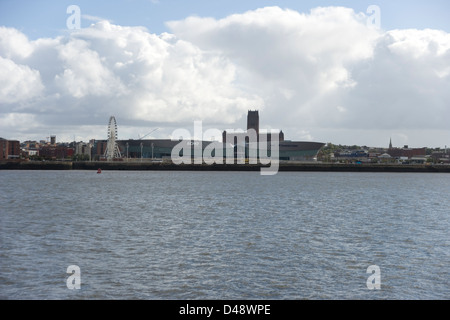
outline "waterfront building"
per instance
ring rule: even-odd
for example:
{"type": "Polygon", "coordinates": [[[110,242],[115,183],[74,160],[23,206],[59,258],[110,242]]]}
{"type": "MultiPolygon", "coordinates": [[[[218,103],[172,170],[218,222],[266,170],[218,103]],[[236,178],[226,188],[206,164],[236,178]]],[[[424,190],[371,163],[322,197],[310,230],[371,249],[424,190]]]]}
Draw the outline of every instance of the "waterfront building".
{"type": "MultiPolygon", "coordinates": [[[[120,152],[125,159],[170,159],[172,150],[180,141],[173,141],[169,139],[137,139],[139,140],[130,139],[128,140],[118,140],[116,141],[118,145],[120,152]]],[[[202,151],[208,143],[203,141],[202,151]]]]}
{"type": "MultiPolygon", "coordinates": [[[[118,148],[122,157],[115,160],[138,161],[142,161],[142,159],[165,160],[170,160],[172,155],[172,149],[182,141],[166,139],[130,139],[128,140],[116,140],[118,148]]],[[[243,158],[248,159],[250,151],[249,146],[250,141],[259,143],[261,134],[259,123],[259,115],[258,111],[249,111],[247,117],[247,131],[231,132],[223,131],[222,136],[222,142],[214,142],[221,143],[224,160],[229,154],[234,155],[234,159],[243,158]],[[250,132],[256,136],[249,137],[250,132]]],[[[270,142],[275,138],[279,144],[279,159],[289,161],[315,161],[319,151],[324,145],[324,143],[304,141],[289,141],[285,140],[283,131],[279,131],[278,134],[267,133],[268,156],[270,157],[270,142]]],[[[190,147],[192,158],[197,153],[193,150],[197,147],[202,150],[202,154],[206,147],[210,145],[213,141],[201,141],[187,140],[189,146],[185,146],[184,150],[190,147]]],[[[99,140],[94,143],[95,156],[103,160],[106,148],[107,140],[99,140]]],[[[215,157],[215,148],[211,156],[215,157]]]]}
{"type": "Polygon", "coordinates": [[[409,148],[407,144],[402,148],[389,148],[387,152],[390,156],[396,158],[405,157],[409,158],[421,156],[425,157],[426,155],[426,147],[420,148],[409,148]]]}
{"type": "Polygon", "coordinates": [[[74,153],[74,149],[66,146],[60,145],[44,145],[46,146],[42,146],[39,150],[39,156],[45,159],[52,160],[61,160],[68,159],[72,157],[74,153]]]}
{"type": "Polygon", "coordinates": [[[15,159],[19,159],[20,157],[20,142],[16,140],[8,140],[1,138],[0,139],[0,160],[15,159]]]}
{"type": "MultiPolygon", "coordinates": [[[[286,161],[316,161],[318,152],[326,143],[305,141],[296,141],[286,140],[283,131],[281,130],[277,133],[270,133],[270,130],[266,135],[268,148],[270,148],[271,141],[277,140],[279,145],[279,160],[286,161]]],[[[245,143],[245,156],[248,157],[249,153],[249,142],[251,133],[256,131],[256,139],[259,144],[262,132],[259,125],[259,115],[258,111],[253,111],[249,110],[247,116],[247,131],[240,133],[223,131],[223,136],[224,150],[231,146],[237,149],[239,143],[245,143]]],[[[239,156],[236,149],[235,151],[235,156],[239,156]]],[[[267,154],[270,156],[270,149],[267,154]]]]}
{"type": "Polygon", "coordinates": [[[96,160],[98,160],[103,157],[106,151],[107,145],[107,140],[94,140],[93,143],[93,156],[94,156],[96,160]]]}
{"type": "Polygon", "coordinates": [[[92,152],[92,145],[91,143],[79,142],[74,144],[74,154],[79,158],[87,160],[86,159],[86,158],[90,160],[91,160],[92,152]]]}
{"type": "Polygon", "coordinates": [[[447,149],[443,151],[433,151],[431,155],[431,157],[435,163],[450,163],[450,151],[449,153],[447,149]]]}
{"type": "Polygon", "coordinates": [[[249,110],[248,112],[247,119],[247,130],[251,129],[255,130],[257,135],[259,135],[259,113],[257,110],[253,111],[249,110]]]}

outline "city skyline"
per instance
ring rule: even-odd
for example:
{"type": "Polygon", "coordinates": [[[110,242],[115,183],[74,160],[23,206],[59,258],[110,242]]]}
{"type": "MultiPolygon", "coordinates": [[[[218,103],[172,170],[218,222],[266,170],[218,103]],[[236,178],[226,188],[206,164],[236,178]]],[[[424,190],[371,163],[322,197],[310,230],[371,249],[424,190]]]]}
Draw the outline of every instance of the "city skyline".
{"type": "Polygon", "coordinates": [[[348,1],[304,2],[300,5],[293,1],[257,2],[215,2],[193,1],[189,6],[178,1],[118,1],[113,4],[102,1],[94,2],[43,1],[38,3],[23,1],[4,1],[0,5],[0,137],[13,140],[41,140],[54,134],[64,141],[86,141],[106,138],[106,121],[111,114],[116,116],[119,128],[119,139],[137,139],[157,128],[148,138],[168,138],[176,128],[191,128],[194,121],[203,121],[205,128],[245,128],[246,110],[257,109],[262,110],[261,129],[283,129],[288,140],[318,141],[346,145],[386,146],[390,138],[399,146],[442,148],[450,144],[450,93],[447,89],[450,81],[450,26],[444,15],[449,5],[443,1],[430,1],[426,6],[417,1],[392,4],[385,1],[352,3],[348,1]],[[74,3],[80,10],[80,28],[70,29],[71,17],[74,13],[67,8],[74,3]],[[378,13],[368,10],[372,4],[379,9],[378,13]],[[379,28],[368,25],[370,21],[379,23],[379,28]]]}
{"type": "MultiPolygon", "coordinates": [[[[45,145],[60,145],[58,144],[66,145],[74,143],[90,143],[93,141],[108,141],[108,132],[105,135],[99,138],[95,137],[96,138],[91,137],[87,139],[83,139],[77,140],[74,135],[72,140],[69,139],[57,140],[57,134],[50,134],[44,137],[20,139],[15,139],[0,137],[1,139],[20,142],[21,144],[33,142],[45,145]]],[[[359,147],[368,149],[372,149],[408,148],[411,146],[407,144],[393,144],[392,137],[390,137],[387,145],[349,144],[335,143],[331,141],[326,142],[325,144],[338,145],[344,147],[359,147]]],[[[150,135],[161,128],[155,128],[145,135],[140,135],[136,138],[132,137],[122,137],[116,141],[130,141],[137,140],[135,141],[166,140],[173,140],[173,134],[168,137],[161,137],[155,138],[150,135]]],[[[203,139],[196,136],[190,136],[193,140],[216,141],[221,141],[220,137],[210,136],[203,136],[203,139]]],[[[427,145],[420,148],[433,149],[442,149],[447,150],[449,145],[439,146],[427,145]]],[[[221,129],[213,128],[207,128],[207,131],[212,130],[216,131],[221,129]]],[[[241,128],[231,130],[235,131],[246,131],[241,128]]],[[[264,128],[263,127],[262,132],[268,132],[270,131],[264,128]]],[[[284,136],[284,132],[280,128],[280,133],[284,136]]],[[[288,139],[285,141],[292,141],[292,139],[288,139]]],[[[109,131],[109,126],[105,126],[109,131]]]]}

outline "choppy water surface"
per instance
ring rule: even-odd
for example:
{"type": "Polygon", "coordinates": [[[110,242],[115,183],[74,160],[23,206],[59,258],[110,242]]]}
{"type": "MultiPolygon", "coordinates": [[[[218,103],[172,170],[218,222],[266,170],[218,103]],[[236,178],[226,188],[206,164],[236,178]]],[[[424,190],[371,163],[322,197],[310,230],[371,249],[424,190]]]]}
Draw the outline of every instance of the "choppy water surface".
{"type": "Polygon", "coordinates": [[[262,176],[256,172],[158,172],[104,171],[101,175],[91,171],[0,171],[0,298],[5,299],[449,299],[450,235],[450,174],[394,173],[279,173],[274,176],[262,176]],[[69,265],[78,265],[81,271],[81,290],[68,290],[66,283],[69,276],[65,271],[69,265]],[[368,290],[366,282],[369,276],[366,271],[370,265],[380,266],[381,290],[368,290]]]}

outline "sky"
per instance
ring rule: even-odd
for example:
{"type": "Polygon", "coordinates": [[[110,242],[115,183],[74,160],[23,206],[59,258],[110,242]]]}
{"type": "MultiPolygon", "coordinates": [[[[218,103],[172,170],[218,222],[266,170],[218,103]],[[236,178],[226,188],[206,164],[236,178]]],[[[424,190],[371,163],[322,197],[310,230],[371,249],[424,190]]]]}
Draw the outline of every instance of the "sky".
{"type": "Polygon", "coordinates": [[[119,139],[170,138],[175,129],[184,128],[193,133],[194,121],[202,121],[204,129],[245,129],[247,110],[260,110],[260,129],[282,129],[286,140],[326,141],[336,144],[387,147],[391,138],[395,147],[450,147],[450,22],[446,15],[450,10],[449,1],[290,1],[122,0],[118,1],[0,0],[0,137],[18,140],[44,140],[55,134],[58,141],[84,141],[107,138],[107,126],[110,115],[117,119],[119,139]]]}

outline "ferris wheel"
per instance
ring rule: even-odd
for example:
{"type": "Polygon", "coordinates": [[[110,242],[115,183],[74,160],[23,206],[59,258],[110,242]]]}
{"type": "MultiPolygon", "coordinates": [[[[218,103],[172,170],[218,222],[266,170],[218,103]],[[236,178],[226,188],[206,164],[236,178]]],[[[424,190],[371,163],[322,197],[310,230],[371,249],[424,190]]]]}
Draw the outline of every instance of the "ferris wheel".
{"type": "Polygon", "coordinates": [[[111,116],[109,120],[108,129],[108,136],[107,145],[105,153],[105,156],[108,162],[115,158],[120,158],[121,156],[119,148],[117,142],[116,143],[117,137],[117,125],[116,120],[114,116],[111,116]]]}

